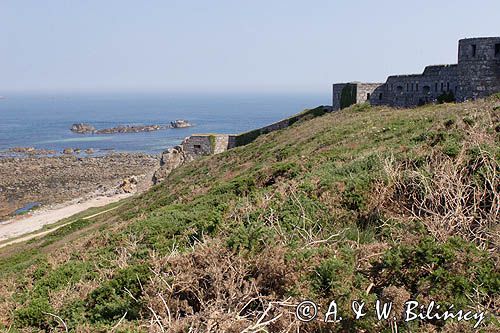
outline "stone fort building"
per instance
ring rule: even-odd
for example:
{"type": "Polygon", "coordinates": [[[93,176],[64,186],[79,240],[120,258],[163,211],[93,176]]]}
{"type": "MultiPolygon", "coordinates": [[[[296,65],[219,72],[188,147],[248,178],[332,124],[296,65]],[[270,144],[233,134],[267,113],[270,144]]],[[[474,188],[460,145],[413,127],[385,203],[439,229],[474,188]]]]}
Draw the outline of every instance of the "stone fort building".
{"type": "Polygon", "coordinates": [[[422,74],[400,75],[389,76],[385,83],[363,83],[357,82],[334,84],[333,91],[332,106],[335,111],[357,103],[369,102],[373,105],[386,105],[396,107],[411,107],[439,101],[462,101],[484,97],[500,91],[500,37],[490,37],[486,38],[473,38],[460,40],[458,50],[458,64],[427,66],[422,74]]]}

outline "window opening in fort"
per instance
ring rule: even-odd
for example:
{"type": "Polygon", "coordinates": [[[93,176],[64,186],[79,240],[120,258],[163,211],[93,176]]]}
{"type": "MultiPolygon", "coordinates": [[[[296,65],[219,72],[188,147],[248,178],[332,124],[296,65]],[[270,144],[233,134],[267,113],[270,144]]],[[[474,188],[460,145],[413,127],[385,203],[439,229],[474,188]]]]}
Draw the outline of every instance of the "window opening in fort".
{"type": "Polygon", "coordinates": [[[472,57],[476,57],[477,46],[473,44],[472,47],[472,57]]]}
{"type": "Polygon", "coordinates": [[[197,149],[201,149],[201,145],[194,145],[194,148],[197,149]]]}
{"type": "Polygon", "coordinates": [[[499,57],[500,55],[500,44],[496,44],[495,47],[495,57],[499,57]]]}
{"type": "Polygon", "coordinates": [[[451,83],[447,82],[447,91],[451,90],[450,89],[450,84],[451,83]]]}
{"type": "Polygon", "coordinates": [[[426,94],[430,93],[431,88],[428,86],[424,86],[423,89],[424,94],[426,94]]]}
{"type": "Polygon", "coordinates": [[[383,95],[381,92],[379,95],[379,100],[382,100],[383,99],[383,95]]]}
{"type": "Polygon", "coordinates": [[[370,100],[370,93],[367,93],[367,100],[370,100]]]}
{"type": "Polygon", "coordinates": [[[445,91],[444,90],[444,84],[445,83],[441,82],[441,92],[445,91]]]}
{"type": "Polygon", "coordinates": [[[419,85],[420,84],[416,83],[416,91],[419,91],[419,85]]]}
{"type": "Polygon", "coordinates": [[[396,88],[398,92],[402,92],[403,91],[403,87],[401,86],[397,86],[397,88],[396,88]]]}
{"type": "Polygon", "coordinates": [[[435,92],[439,91],[438,90],[438,83],[435,83],[435,92]]]}
{"type": "Polygon", "coordinates": [[[406,86],[406,90],[408,93],[409,89],[409,85],[407,82],[406,86]]]}

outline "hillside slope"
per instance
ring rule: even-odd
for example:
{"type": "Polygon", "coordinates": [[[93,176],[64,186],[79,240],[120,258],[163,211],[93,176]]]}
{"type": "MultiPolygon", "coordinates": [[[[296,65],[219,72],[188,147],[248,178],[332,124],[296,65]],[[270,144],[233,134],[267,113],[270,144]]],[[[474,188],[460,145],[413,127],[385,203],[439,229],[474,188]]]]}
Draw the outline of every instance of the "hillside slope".
{"type": "MultiPolygon", "coordinates": [[[[26,332],[46,331],[107,332],[258,332],[331,332],[390,332],[395,324],[377,320],[372,312],[355,321],[349,305],[352,300],[365,301],[372,306],[377,298],[393,302],[399,312],[403,302],[410,298],[426,304],[432,300],[461,309],[486,310],[489,314],[481,326],[490,333],[498,330],[498,320],[490,314],[498,311],[500,303],[499,244],[500,96],[487,100],[461,104],[433,105],[404,110],[361,105],[309,120],[299,121],[289,128],[262,136],[249,145],[195,161],[175,170],[166,181],[114,210],[89,219],[80,219],[40,239],[0,250],[0,327],[26,332]],[[315,300],[323,316],[331,300],[336,300],[343,318],[340,323],[300,322],[295,319],[294,306],[304,299],[315,300]]],[[[398,322],[399,332],[470,332],[475,322],[424,320],[407,323],[398,322]]]]}

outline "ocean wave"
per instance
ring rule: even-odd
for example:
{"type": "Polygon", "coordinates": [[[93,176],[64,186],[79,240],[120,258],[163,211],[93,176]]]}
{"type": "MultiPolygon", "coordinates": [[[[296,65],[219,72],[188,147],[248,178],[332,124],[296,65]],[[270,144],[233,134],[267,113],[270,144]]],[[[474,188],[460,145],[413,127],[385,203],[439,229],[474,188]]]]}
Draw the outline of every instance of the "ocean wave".
{"type": "Polygon", "coordinates": [[[70,142],[94,142],[99,141],[110,140],[113,138],[110,136],[89,136],[87,137],[69,138],[54,140],[39,142],[39,144],[57,143],[70,142]]]}

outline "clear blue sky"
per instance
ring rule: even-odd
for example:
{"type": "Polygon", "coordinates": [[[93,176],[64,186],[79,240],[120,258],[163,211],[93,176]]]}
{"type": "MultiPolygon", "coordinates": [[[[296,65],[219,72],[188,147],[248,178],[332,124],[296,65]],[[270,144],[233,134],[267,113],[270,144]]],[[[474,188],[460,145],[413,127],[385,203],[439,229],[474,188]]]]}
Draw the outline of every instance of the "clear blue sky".
{"type": "Polygon", "coordinates": [[[117,0],[0,0],[0,94],[11,91],[206,91],[213,92],[236,91],[329,92],[331,83],[345,81],[384,81],[389,74],[421,72],[426,64],[456,63],[457,40],[463,37],[500,35],[500,0],[413,1],[395,0],[380,1],[292,0],[178,0],[145,1],[117,0]]]}

